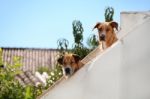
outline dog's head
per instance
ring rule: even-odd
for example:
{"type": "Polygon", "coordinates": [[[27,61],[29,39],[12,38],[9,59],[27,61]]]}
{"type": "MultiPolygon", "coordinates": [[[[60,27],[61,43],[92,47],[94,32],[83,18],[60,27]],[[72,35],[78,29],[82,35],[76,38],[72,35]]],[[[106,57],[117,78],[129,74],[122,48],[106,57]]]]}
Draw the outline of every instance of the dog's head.
{"type": "Polygon", "coordinates": [[[114,34],[114,27],[117,31],[118,29],[118,23],[113,21],[112,22],[108,22],[100,23],[100,22],[95,25],[93,29],[93,31],[96,27],[98,30],[99,34],[99,38],[100,40],[105,41],[105,40],[107,36],[112,35],[113,32],[114,34]]]}
{"type": "Polygon", "coordinates": [[[74,54],[65,54],[65,55],[61,57],[57,60],[59,64],[61,64],[63,67],[63,73],[67,76],[72,75],[78,68],[79,70],[79,64],[78,64],[80,60],[80,57],[78,55],[74,54]]]}

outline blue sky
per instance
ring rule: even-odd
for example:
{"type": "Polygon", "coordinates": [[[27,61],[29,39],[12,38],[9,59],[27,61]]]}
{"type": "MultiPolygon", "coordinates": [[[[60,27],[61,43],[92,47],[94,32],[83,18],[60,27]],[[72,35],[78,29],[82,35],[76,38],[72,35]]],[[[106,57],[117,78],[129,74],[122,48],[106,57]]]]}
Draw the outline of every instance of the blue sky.
{"type": "Polygon", "coordinates": [[[79,20],[82,22],[84,30],[84,44],[86,44],[87,38],[88,38],[90,34],[96,33],[96,31],[91,31],[96,22],[100,22],[104,21],[104,10],[107,6],[111,6],[115,9],[115,13],[114,20],[118,22],[119,24],[120,20],[120,12],[125,11],[146,11],[150,10],[150,0],[0,0],[0,47],[18,47],[39,48],[57,48],[57,40],[60,38],[65,38],[69,40],[69,44],[71,48],[73,42],[72,27],[72,21],[75,20],[79,20]]]}

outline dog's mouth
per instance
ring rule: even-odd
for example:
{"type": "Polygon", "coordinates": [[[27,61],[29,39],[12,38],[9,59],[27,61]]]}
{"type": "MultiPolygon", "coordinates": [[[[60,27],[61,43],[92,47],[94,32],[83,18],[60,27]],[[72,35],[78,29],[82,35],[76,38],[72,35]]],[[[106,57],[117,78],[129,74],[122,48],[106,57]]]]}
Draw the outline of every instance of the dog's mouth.
{"type": "Polygon", "coordinates": [[[72,75],[74,71],[71,66],[67,66],[63,68],[65,70],[63,70],[65,75],[67,76],[72,75]]]}

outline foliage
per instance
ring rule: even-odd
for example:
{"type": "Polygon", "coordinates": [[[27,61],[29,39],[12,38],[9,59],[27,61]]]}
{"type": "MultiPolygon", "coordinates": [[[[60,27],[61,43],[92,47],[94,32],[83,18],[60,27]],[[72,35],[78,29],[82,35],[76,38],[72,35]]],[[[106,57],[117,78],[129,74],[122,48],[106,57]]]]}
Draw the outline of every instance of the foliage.
{"type": "Polygon", "coordinates": [[[91,50],[86,47],[83,46],[85,45],[79,44],[80,45],[76,44],[73,46],[72,52],[75,54],[79,55],[82,60],[90,51],[91,50]]]}
{"type": "Polygon", "coordinates": [[[0,66],[4,65],[3,64],[2,59],[2,49],[0,47],[0,66]]]}
{"type": "Polygon", "coordinates": [[[35,96],[33,92],[34,87],[32,86],[27,86],[25,89],[25,98],[23,99],[35,99],[35,96]]]}
{"type": "Polygon", "coordinates": [[[69,41],[67,39],[61,38],[63,39],[59,39],[57,42],[58,48],[61,55],[63,55],[65,52],[66,51],[68,50],[69,41]]]}
{"type": "Polygon", "coordinates": [[[82,58],[83,58],[91,51],[89,49],[84,46],[82,42],[83,40],[83,34],[84,30],[82,26],[82,23],[80,21],[76,20],[74,20],[72,24],[73,30],[74,42],[72,51],[73,53],[78,55],[82,58]]]}
{"type": "Polygon", "coordinates": [[[114,10],[115,9],[111,7],[107,7],[105,10],[105,15],[104,13],[105,19],[105,21],[108,22],[113,21],[114,10]]]}
{"type": "Polygon", "coordinates": [[[62,68],[60,65],[56,65],[56,67],[51,71],[49,75],[49,79],[47,80],[47,84],[46,88],[50,87],[52,85],[58,80],[62,77],[63,73],[62,68]]]}
{"type": "Polygon", "coordinates": [[[95,49],[99,44],[99,42],[98,37],[94,34],[93,34],[88,38],[87,43],[91,50],[95,49]]]}
{"type": "Polygon", "coordinates": [[[25,95],[25,99],[36,99],[37,96],[41,95],[44,89],[42,86],[34,87],[36,86],[29,85],[27,87],[26,85],[25,95]]]}
{"type": "Polygon", "coordinates": [[[78,20],[74,20],[72,24],[73,30],[74,42],[77,44],[82,44],[83,38],[83,34],[84,30],[82,26],[82,23],[79,21],[78,20]]]}
{"type": "Polygon", "coordinates": [[[66,52],[72,51],[71,52],[78,55],[82,58],[83,58],[91,51],[86,47],[84,46],[82,42],[83,42],[83,34],[84,30],[82,26],[82,23],[80,21],[76,20],[75,19],[72,23],[73,31],[74,40],[74,44],[72,44],[72,49],[70,50],[68,50],[68,46],[69,44],[68,40],[67,40],[63,38],[64,39],[60,39],[57,41],[59,52],[60,52],[59,56],[60,58],[63,54],[64,56],[65,51],[66,52]]]}
{"type": "MultiPolygon", "coordinates": [[[[19,69],[21,65],[20,62],[20,58],[18,57],[14,57],[13,64],[11,65],[9,64],[8,63],[6,67],[2,68],[0,68],[0,80],[1,78],[0,86],[0,90],[1,94],[0,95],[0,99],[22,99],[24,98],[24,94],[21,93],[24,92],[24,88],[20,85],[18,81],[16,81],[14,77],[15,77],[15,75],[21,72],[19,69]]],[[[0,49],[0,57],[2,57],[2,49],[0,49]]],[[[0,58],[0,63],[3,64],[2,58],[0,58]]]]}
{"type": "Polygon", "coordinates": [[[37,71],[41,74],[44,72],[50,73],[50,69],[47,67],[39,67],[37,71]]]}
{"type": "MultiPolygon", "coordinates": [[[[49,76],[49,78],[47,80],[47,84],[45,88],[42,88],[42,90],[46,89],[53,85],[55,82],[61,78],[63,74],[62,67],[61,66],[57,64],[55,68],[53,70],[49,70],[49,68],[45,67],[40,67],[38,70],[38,72],[42,74],[43,72],[47,72],[49,76]]],[[[42,91],[40,90],[37,92],[39,93],[42,91]]]]}
{"type": "MultiPolygon", "coordinates": [[[[20,68],[22,64],[21,63],[21,58],[19,57],[14,57],[13,60],[13,64],[9,64],[8,62],[4,68],[0,68],[0,90],[1,94],[0,95],[0,99],[36,99],[37,96],[41,94],[42,93],[38,93],[41,92],[41,88],[40,88],[33,86],[28,86],[24,87],[16,80],[15,79],[15,75],[20,74],[18,73],[22,73],[21,72],[20,68]]],[[[1,65],[3,65],[2,56],[2,50],[0,47],[0,61],[1,65]]]]}
{"type": "MultiPolygon", "coordinates": [[[[0,85],[0,90],[1,94],[0,95],[0,99],[36,99],[37,96],[41,95],[43,90],[47,89],[49,87],[62,77],[62,75],[63,75],[61,66],[57,65],[55,69],[50,71],[48,68],[44,67],[42,67],[38,69],[40,73],[45,72],[49,73],[50,78],[47,81],[48,84],[47,85],[45,88],[41,86],[36,87],[31,85],[23,86],[16,80],[15,81],[15,76],[20,73],[21,73],[21,72],[20,68],[22,64],[21,63],[21,58],[19,57],[14,57],[13,62],[13,64],[12,65],[7,63],[5,68],[0,68],[0,80],[1,78],[0,85]]],[[[3,65],[2,56],[2,49],[0,49],[0,64],[3,65]]]]}

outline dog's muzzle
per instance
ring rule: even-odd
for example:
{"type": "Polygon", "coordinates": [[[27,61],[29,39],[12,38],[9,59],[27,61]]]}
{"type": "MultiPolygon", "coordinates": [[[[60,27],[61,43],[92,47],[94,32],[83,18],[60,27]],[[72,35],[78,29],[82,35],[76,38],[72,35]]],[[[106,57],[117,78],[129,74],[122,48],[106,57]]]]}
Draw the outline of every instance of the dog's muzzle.
{"type": "Polygon", "coordinates": [[[64,71],[65,75],[72,75],[74,71],[71,67],[72,66],[68,66],[64,68],[64,71]]]}
{"type": "Polygon", "coordinates": [[[105,34],[101,34],[100,36],[100,40],[103,41],[105,41],[105,34]]]}

